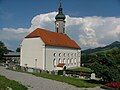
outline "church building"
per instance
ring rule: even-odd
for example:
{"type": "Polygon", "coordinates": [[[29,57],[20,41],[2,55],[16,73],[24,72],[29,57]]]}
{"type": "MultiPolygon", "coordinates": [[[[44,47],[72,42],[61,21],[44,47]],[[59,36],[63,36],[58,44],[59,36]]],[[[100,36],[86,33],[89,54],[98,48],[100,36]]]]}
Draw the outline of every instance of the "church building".
{"type": "Polygon", "coordinates": [[[48,71],[64,69],[76,67],[80,67],[81,61],[81,51],[80,47],[74,40],[70,39],[70,37],[65,34],[65,18],[66,18],[62,11],[62,6],[60,2],[59,11],[55,18],[56,19],[55,24],[55,32],[54,32],[47,30],[39,28],[35,29],[35,30],[25,37],[21,44],[21,48],[20,65],[22,67],[26,67],[35,68],[43,70],[48,70],[48,71]]]}

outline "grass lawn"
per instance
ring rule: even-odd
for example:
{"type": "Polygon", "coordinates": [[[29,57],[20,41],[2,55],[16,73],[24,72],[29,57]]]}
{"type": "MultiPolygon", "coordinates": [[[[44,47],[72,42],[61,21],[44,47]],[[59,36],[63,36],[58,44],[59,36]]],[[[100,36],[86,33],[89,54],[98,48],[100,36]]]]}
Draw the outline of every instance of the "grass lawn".
{"type": "Polygon", "coordinates": [[[87,72],[90,73],[88,72],[92,72],[94,71],[89,68],[81,67],[79,68],[72,68],[67,70],[69,70],[76,71],[87,72]]]}
{"type": "Polygon", "coordinates": [[[19,83],[13,80],[10,80],[4,77],[5,76],[0,76],[0,90],[10,90],[6,88],[9,87],[13,89],[11,90],[27,90],[27,87],[26,87],[19,83]]]}
{"type": "Polygon", "coordinates": [[[95,87],[99,85],[100,84],[90,83],[84,80],[80,79],[73,78],[64,76],[53,75],[47,74],[33,73],[29,73],[35,75],[36,76],[45,78],[54,80],[67,83],[73,85],[77,87],[85,87],[83,88],[95,87]]]}

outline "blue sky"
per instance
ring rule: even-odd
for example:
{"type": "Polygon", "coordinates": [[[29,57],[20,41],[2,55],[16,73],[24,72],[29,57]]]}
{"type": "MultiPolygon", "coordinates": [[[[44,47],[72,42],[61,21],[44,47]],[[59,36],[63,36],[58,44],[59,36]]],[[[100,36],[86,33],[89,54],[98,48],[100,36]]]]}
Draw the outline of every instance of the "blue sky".
{"type": "MultiPolygon", "coordinates": [[[[32,25],[31,23],[34,17],[38,16],[37,15],[49,13],[58,11],[59,1],[61,0],[0,0],[0,29],[2,36],[1,34],[0,40],[4,41],[9,48],[15,50],[21,42],[23,38],[21,35],[21,39],[15,40],[14,41],[13,37],[7,37],[12,39],[10,40],[5,38],[5,36],[8,34],[5,34],[11,32],[11,36],[14,35],[11,31],[13,30],[13,33],[15,30],[18,31],[20,27],[21,29],[22,27],[23,31],[30,28],[32,25]],[[6,28],[7,30],[4,29],[6,28]],[[12,46],[11,44],[12,42],[12,46]]],[[[74,18],[78,18],[78,19],[82,18],[84,20],[90,20],[89,23],[91,22],[93,24],[97,17],[97,21],[100,17],[100,19],[103,24],[103,21],[106,22],[105,24],[111,21],[111,23],[110,25],[112,25],[115,27],[116,31],[115,34],[116,32],[119,36],[119,32],[117,31],[119,26],[120,10],[120,0],[62,0],[63,11],[65,15],[69,15],[70,19],[74,20],[74,18]],[[117,24],[115,26],[112,22],[113,21],[117,22],[117,24]],[[90,17],[90,18],[86,18],[86,17],[90,17]],[[91,17],[93,19],[90,19],[91,17]],[[114,17],[114,20],[113,19],[114,17]],[[107,21],[104,21],[105,20],[107,21]]],[[[94,48],[90,46],[83,41],[79,41],[80,37],[84,37],[84,40],[86,40],[85,38],[88,37],[90,38],[89,34],[84,33],[87,31],[78,30],[82,33],[83,33],[79,38],[75,36],[76,34],[73,35],[72,33],[74,32],[73,29],[80,29],[74,26],[76,26],[77,25],[72,26],[72,25],[67,27],[68,29],[67,33],[71,36],[70,37],[74,39],[80,44],[84,46],[84,44],[88,47],[82,47],[85,48],[94,48]],[[84,35],[85,34],[87,35],[84,35]]],[[[108,40],[100,39],[96,41],[101,45],[105,45],[110,43],[116,40],[119,40],[120,37],[114,38],[116,39],[110,40],[106,39],[108,40]]],[[[89,25],[89,29],[90,33],[95,31],[96,32],[95,36],[97,35],[98,25],[94,28],[93,26],[90,27],[89,25]],[[92,31],[90,29],[91,27],[96,30],[92,31]]],[[[110,26],[108,29],[110,30],[114,29],[114,28],[110,26]]],[[[82,25],[81,27],[85,26],[84,22],[82,22],[83,26],[82,25]]],[[[103,27],[99,25],[99,29],[101,29],[103,27]]],[[[50,27],[50,28],[51,29],[55,27],[50,27]]],[[[48,28],[46,27],[43,28],[45,28],[50,29],[48,28]]],[[[105,28],[107,27],[103,28],[103,29],[107,29],[105,28]]],[[[87,25],[85,28],[88,27],[87,25]]],[[[81,25],[81,23],[79,24],[81,25]]],[[[44,26],[40,26],[42,27],[44,26]]],[[[107,31],[104,32],[107,32],[108,30],[107,31]]],[[[77,32],[76,30],[75,32],[77,32]]],[[[25,33],[24,35],[26,35],[25,33]]],[[[99,38],[98,36],[97,38],[99,38]]],[[[68,21],[69,23],[69,20],[68,21]]]]}
{"type": "MultiPolygon", "coordinates": [[[[59,3],[59,0],[0,0],[0,28],[9,27],[19,28],[20,27],[30,27],[31,21],[31,20],[35,15],[39,14],[53,11],[57,11],[59,3]]],[[[112,17],[110,16],[120,17],[120,0],[62,0],[64,11],[65,14],[76,17],[95,16],[104,16],[104,17],[108,16],[112,17]]]]}

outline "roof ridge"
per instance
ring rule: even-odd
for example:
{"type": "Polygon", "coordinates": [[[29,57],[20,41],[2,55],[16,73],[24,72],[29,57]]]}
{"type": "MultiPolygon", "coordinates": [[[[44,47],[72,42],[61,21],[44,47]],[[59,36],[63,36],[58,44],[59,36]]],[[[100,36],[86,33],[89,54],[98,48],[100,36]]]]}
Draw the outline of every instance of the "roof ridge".
{"type": "Polygon", "coordinates": [[[80,48],[78,44],[67,35],[66,34],[62,34],[47,30],[40,28],[38,28],[36,29],[24,38],[33,38],[40,37],[43,41],[45,44],[45,45],[58,46],[64,47],[75,48],[80,48]]]}

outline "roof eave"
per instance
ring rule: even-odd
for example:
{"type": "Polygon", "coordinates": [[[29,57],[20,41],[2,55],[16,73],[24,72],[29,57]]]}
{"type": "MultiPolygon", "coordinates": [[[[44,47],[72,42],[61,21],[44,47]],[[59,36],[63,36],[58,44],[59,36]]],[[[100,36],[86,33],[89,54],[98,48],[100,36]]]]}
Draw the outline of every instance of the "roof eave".
{"type": "Polygon", "coordinates": [[[53,45],[45,44],[45,46],[51,46],[60,47],[67,48],[78,49],[82,49],[79,47],[74,47],[62,46],[53,45]]]}

